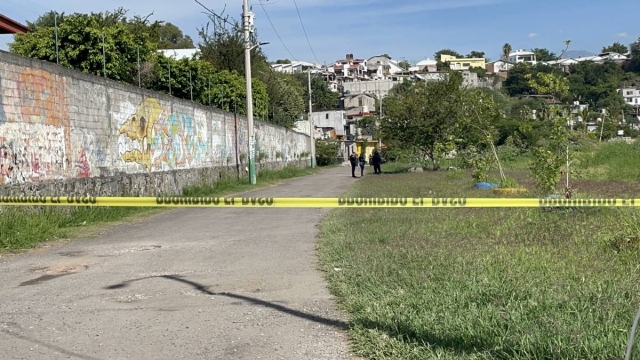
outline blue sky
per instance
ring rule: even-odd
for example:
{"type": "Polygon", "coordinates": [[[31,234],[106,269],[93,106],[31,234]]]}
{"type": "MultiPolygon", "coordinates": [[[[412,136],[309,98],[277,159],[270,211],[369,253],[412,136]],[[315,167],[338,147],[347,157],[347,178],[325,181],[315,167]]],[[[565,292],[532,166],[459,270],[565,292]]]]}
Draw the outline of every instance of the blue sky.
{"type": "MultiPolygon", "coordinates": [[[[439,49],[450,48],[464,54],[473,50],[484,51],[491,60],[499,57],[502,45],[508,41],[514,49],[544,47],[558,53],[563,49],[563,40],[572,39],[571,50],[599,51],[601,47],[617,41],[627,45],[640,37],[640,28],[635,26],[640,8],[640,0],[610,0],[606,1],[576,0],[366,0],[296,0],[310,42],[318,61],[332,63],[350,53],[361,59],[388,52],[394,59],[404,59],[415,62],[432,56],[439,49]]],[[[67,13],[112,10],[120,6],[128,8],[131,15],[155,13],[152,18],[172,22],[198,41],[197,29],[208,20],[195,0],[143,0],[113,1],[79,0],[2,0],[0,12],[19,21],[32,20],[49,9],[67,13]]],[[[265,10],[286,46],[297,60],[316,62],[305,37],[293,0],[250,0],[260,40],[271,42],[263,48],[270,60],[292,58],[276,35],[265,14],[265,10]]],[[[218,13],[226,6],[226,13],[240,19],[242,0],[200,0],[205,5],[218,13]]],[[[5,43],[11,41],[11,36],[0,36],[0,48],[7,49],[5,43]]]]}

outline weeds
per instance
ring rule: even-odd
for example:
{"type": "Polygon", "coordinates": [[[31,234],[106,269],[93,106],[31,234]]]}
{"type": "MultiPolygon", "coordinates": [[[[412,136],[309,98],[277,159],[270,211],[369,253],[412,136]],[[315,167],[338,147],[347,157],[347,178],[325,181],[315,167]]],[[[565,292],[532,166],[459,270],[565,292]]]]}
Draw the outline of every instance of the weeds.
{"type": "MultiPolygon", "coordinates": [[[[603,208],[545,212],[538,209],[377,209],[357,208],[332,211],[320,226],[319,255],[332,291],[342,308],[351,314],[352,326],[349,332],[355,353],[365,358],[386,359],[623,359],[631,324],[640,299],[640,284],[637,280],[639,257],[638,241],[640,213],[635,209],[609,209],[603,208]]],[[[393,175],[381,178],[365,177],[346,196],[365,197],[487,197],[487,193],[464,184],[451,184],[449,173],[444,171],[393,175]]],[[[600,196],[585,189],[581,196],[600,196]]]]}

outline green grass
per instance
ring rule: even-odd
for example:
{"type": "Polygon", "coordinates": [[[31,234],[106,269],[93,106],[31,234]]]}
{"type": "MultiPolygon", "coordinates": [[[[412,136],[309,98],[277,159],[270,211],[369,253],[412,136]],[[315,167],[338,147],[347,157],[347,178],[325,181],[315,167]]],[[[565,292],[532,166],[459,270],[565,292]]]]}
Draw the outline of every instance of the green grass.
{"type": "Polygon", "coordinates": [[[640,177],[640,143],[629,144],[622,142],[616,142],[614,143],[604,143],[593,148],[592,150],[585,153],[578,154],[578,162],[575,166],[579,172],[581,177],[593,180],[606,180],[637,181],[640,177]]]}
{"type": "MultiPolygon", "coordinates": [[[[365,358],[383,359],[623,359],[633,318],[640,302],[640,212],[633,209],[597,209],[544,211],[539,209],[370,209],[337,209],[330,213],[321,225],[318,253],[332,291],[342,308],[351,315],[350,339],[355,353],[365,358]]],[[[468,175],[444,171],[365,177],[347,195],[362,197],[493,197],[493,193],[474,189],[468,175]]],[[[581,196],[596,195],[582,192],[581,196]]]]}
{"type": "MultiPolygon", "coordinates": [[[[35,247],[42,242],[81,236],[88,236],[96,231],[96,227],[108,225],[112,223],[149,215],[168,209],[166,208],[134,207],[79,207],[75,208],[35,207],[24,208],[20,207],[7,207],[1,210],[0,225],[0,253],[4,251],[14,252],[35,247]]],[[[219,181],[213,186],[199,186],[184,188],[183,196],[222,196],[272,185],[281,180],[312,174],[322,169],[286,167],[281,170],[263,170],[258,173],[256,185],[249,185],[247,179],[228,179],[219,181]]]]}

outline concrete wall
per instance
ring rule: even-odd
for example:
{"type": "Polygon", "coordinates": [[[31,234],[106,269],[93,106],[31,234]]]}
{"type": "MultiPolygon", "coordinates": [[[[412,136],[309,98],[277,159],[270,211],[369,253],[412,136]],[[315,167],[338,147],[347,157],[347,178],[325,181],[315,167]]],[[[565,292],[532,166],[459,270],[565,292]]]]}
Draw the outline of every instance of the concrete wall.
{"type": "MultiPolygon", "coordinates": [[[[156,194],[161,188],[163,193],[179,192],[182,186],[190,185],[204,176],[211,176],[244,169],[246,162],[238,161],[248,151],[247,122],[245,118],[166,95],[86,74],[49,63],[22,57],[0,51],[0,186],[0,193],[29,193],[45,189],[70,191],[75,194],[132,195],[156,194]],[[101,184],[115,181],[120,183],[105,187],[101,184]]],[[[310,140],[306,135],[268,124],[255,121],[256,151],[266,153],[263,166],[281,167],[288,163],[299,163],[300,155],[309,151],[310,140]],[[283,155],[276,160],[276,153],[283,155]]]]}

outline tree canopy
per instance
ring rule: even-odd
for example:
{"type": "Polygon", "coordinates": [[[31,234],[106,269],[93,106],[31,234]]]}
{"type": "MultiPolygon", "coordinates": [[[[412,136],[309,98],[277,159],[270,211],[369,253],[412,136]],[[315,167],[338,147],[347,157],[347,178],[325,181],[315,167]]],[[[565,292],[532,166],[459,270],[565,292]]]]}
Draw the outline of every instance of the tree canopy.
{"type": "MultiPolygon", "coordinates": [[[[102,76],[186,99],[192,99],[200,103],[244,114],[246,89],[244,75],[244,50],[240,24],[226,16],[209,16],[215,30],[209,32],[209,23],[198,30],[202,41],[197,45],[200,56],[189,59],[174,60],[159,53],[159,49],[174,49],[197,48],[192,39],[176,26],[168,22],[150,20],[151,15],[127,17],[127,10],[119,7],[113,12],[60,14],[50,11],[27,23],[32,31],[22,34],[16,34],[13,42],[9,46],[11,52],[24,56],[56,63],[55,23],[58,27],[58,60],[60,65],[98,76],[102,76]]],[[[291,129],[305,111],[305,88],[292,75],[276,74],[272,71],[261,48],[257,46],[252,51],[252,84],[255,116],[291,129]]],[[[319,103],[329,106],[338,100],[324,94],[317,82],[312,86],[317,88],[319,103]]],[[[253,42],[258,43],[257,32],[253,32],[253,42]]]]}

